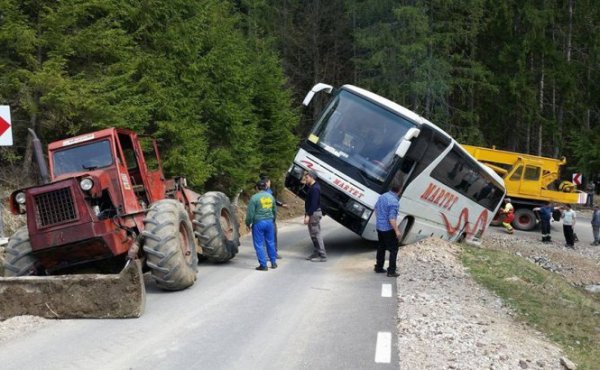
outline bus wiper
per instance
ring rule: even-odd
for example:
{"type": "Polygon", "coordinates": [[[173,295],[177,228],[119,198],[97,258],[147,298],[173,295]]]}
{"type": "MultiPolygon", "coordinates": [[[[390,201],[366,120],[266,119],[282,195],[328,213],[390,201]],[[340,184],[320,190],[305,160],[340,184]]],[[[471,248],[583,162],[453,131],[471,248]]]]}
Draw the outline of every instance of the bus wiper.
{"type": "Polygon", "coordinates": [[[364,183],[369,184],[373,182],[374,181],[381,181],[381,180],[371,175],[366,171],[365,172],[364,168],[359,168],[359,173],[364,183]]]}

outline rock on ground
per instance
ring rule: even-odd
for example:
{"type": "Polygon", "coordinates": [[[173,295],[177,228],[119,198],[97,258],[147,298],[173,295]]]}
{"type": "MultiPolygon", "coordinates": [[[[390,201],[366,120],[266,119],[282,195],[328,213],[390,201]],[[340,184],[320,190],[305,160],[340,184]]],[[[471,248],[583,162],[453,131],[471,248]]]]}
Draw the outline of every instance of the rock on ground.
{"type": "Polygon", "coordinates": [[[504,306],[499,298],[475,283],[465,270],[458,256],[458,246],[436,239],[428,239],[419,243],[403,247],[399,254],[399,277],[397,281],[398,301],[398,347],[401,369],[491,369],[495,370],[532,369],[561,369],[561,349],[544,338],[540,333],[513,320],[511,311],[504,306]]]}

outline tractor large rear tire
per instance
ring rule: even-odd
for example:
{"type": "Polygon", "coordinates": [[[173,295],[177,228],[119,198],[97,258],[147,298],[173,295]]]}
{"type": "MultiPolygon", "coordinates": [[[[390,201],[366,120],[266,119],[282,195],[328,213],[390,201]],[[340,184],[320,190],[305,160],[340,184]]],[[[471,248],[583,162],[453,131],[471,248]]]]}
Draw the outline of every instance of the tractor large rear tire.
{"type": "Polygon", "coordinates": [[[154,203],[150,208],[144,220],[144,230],[142,234],[144,238],[143,249],[147,257],[146,264],[150,269],[152,277],[159,288],[166,290],[181,290],[193,285],[196,278],[197,266],[198,262],[192,224],[184,207],[180,202],[170,199],[166,199],[154,203]]]}
{"type": "Polygon", "coordinates": [[[208,192],[199,198],[195,211],[194,224],[195,233],[202,248],[203,254],[209,261],[216,262],[225,262],[235,257],[238,252],[238,248],[240,243],[239,225],[235,211],[229,199],[224,193],[218,192],[208,192]]]}
{"type": "Polygon", "coordinates": [[[37,270],[36,265],[38,261],[32,254],[32,247],[30,241],[27,227],[22,227],[15,232],[9,240],[8,244],[5,250],[6,256],[4,266],[4,276],[9,277],[13,277],[37,275],[37,270]]]}

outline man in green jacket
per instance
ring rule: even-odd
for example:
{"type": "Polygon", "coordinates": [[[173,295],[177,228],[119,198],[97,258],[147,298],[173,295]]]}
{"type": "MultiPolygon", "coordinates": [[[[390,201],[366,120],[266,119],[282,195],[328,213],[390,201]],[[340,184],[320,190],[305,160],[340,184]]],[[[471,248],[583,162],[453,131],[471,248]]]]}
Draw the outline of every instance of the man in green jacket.
{"type": "Polygon", "coordinates": [[[267,185],[265,181],[259,181],[256,185],[258,192],[252,196],[249,202],[245,221],[247,228],[251,229],[253,242],[259,264],[256,270],[261,271],[268,271],[263,244],[266,240],[268,258],[271,262],[271,268],[277,268],[276,260],[277,256],[274,239],[274,223],[276,219],[276,202],[273,196],[266,191],[267,185]]]}

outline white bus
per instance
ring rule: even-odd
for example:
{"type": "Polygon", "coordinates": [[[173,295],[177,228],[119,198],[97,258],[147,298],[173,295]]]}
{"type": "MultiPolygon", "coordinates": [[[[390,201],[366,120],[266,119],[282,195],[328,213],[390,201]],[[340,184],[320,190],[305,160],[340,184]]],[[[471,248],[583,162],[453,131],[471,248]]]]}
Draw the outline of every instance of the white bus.
{"type": "Polygon", "coordinates": [[[307,138],[303,141],[287,174],[285,183],[287,188],[304,199],[304,186],[301,182],[304,172],[309,169],[316,171],[321,189],[321,208],[324,213],[366,240],[378,240],[373,209],[379,195],[388,191],[392,183],[402,183],[398,223],[402,232],[401,244],[410,244],[431,236],[451,241],[463,241],[479,245],[483,233],[489,225],[501,204],[505,191],[503,181],[496,173],[473,158],[450,136],[437,126],[413,112],[387,99],[353,85],[345,85],[335,91],[332,86],[319,83],[306,95],[303,104],[308,106],[316,92],[326,92],[332,95],[307,138]]]}

